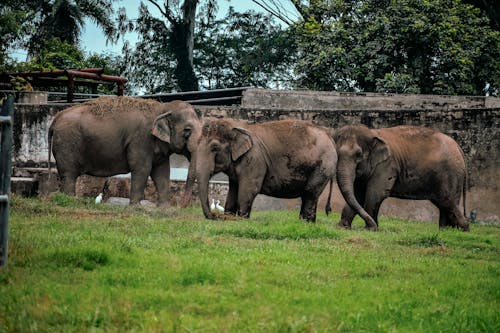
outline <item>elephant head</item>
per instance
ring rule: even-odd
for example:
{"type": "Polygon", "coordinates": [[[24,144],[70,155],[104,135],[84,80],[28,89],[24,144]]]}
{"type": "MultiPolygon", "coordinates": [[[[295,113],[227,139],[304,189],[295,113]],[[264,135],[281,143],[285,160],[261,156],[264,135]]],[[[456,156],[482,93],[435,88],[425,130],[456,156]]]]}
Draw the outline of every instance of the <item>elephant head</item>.
{"type": "Polygon", "coordinates": [[[346,126],[336,131],[333,137],[336,143],[338,156],[337,173],[337,179],[339,187],[347,203],[365,220],[367,227],[376,229],[377,225],[372,217],[369,215],[358,201],[355,194],[354,184],[356,179],[368,179],[376,167],[381,163],[389,159],[391,155],[390,149],[387,143],[373,130],[361,125],[355,126],[346,126]]]}
{"type": "Polygon", "coordinates": [[[182,101],[172,101],[161,106],[161,114],[154,119],[151,134],[160,141],[169,145],[158,144],[158,149],[168,154],[173,153],[184,155],[190,160],[190,164],[185,188],[185,192],[183,206],[185,206],[190,200],[192,189],[195,179],[196,151],[201,133],[201,122],[194,109],[190,104],[182,101]]]}
{"type": "Polygon", "coordinates": [[[174,153],[187,155],[189,157],[196,149],[201,132],[201,123],[193,107],[188,103],[181,101],[174,101],[162,105],[161,114],[155,118],[151,132],[153,136],[164,142],[168,143],[170,151],[174,153]]]}
{"type": "Polygon", "coordinates": [[[198,180],[199,189],[199,196],[202,206],[204,214],[207,218],[214,218],[214,215],[210,212],[208,198],[208,187],[211,176],[219,172],[224,172],[230,175],[234,170],[234,163],[236,162],[253,147],[253,141],[250,132],[242,128],[236,127],[231,122],[217,120],[219,121],[206,120],[202,128],[202,133],[196,154],[197,155],[196,168],[196,176],[198,180]]]}

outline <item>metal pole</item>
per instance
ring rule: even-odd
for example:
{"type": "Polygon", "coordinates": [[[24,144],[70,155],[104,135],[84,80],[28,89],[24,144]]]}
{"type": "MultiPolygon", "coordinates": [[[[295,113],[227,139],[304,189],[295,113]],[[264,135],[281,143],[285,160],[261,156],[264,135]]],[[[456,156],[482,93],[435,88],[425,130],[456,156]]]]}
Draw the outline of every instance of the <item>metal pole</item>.
{"type": "Polygon", "coordinates": [[[0,119],[0,267],[7,265],[8,253],[8,236],[9,214],[9,201],[10,187],[11,165],[12,141],[13,109],[14,96],[10,95],[3,104],[0,119]]]}

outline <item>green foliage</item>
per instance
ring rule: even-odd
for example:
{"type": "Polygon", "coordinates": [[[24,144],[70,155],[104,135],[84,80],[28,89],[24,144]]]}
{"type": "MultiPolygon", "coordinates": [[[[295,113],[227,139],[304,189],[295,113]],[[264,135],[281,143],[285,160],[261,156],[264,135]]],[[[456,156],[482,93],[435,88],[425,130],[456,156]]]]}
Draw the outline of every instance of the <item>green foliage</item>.
{"type": "Polygon", "coordinates": [[[311,2],[310,7],[321,13],[299,22],[294,28],[299,39],[301,54],[296,70],[299,77],[299,85],[322,90],[352,90],[408,93],[484,95],[486,93],[495,94],[500,86],[500,31],[492,29],[487,18],[475,7],[463,4],[460,0],[404,1],[379,1],[369,0],[360,2],[332,2],[329,11],[323,11],[321,6],[326,1],[311,2]]]}
{"type": "Polygon", "coordinates": [[[27,50],[30,56],[39,58],[40,62],[47,61],[53,64],[65,65],[75,67],[74,61],[75,51],[68,47],[63,48],[54,41],[58,40],[60,44],[66,44],[77,49],[79,45],[79,40],[84,24],[85,18],[89,18],[103,30],[108,40],[112,41],[116,40],[116,30],[112,16],[113,12],[112,5],[113,0],[88,1],[50,0],[22,1],[10,0],[4,0],[0,6],[0,69],[11,69],[14,61],[6,56],[9,48],[21,48],[27,50]],[[58,50],[57,54],[53,54],[55,46],[58,50]]]}
{"type": "Polygon", "coordinates": [[[295,58],[295,46],[294,39],[288,31],[284,30],[274,21],[270,15],[265,15],[251,11],[237,14],[231,6],[224,20],[202,22],[196,35],[194,59],[195,69],[204,87],[208,89],[214,89],[241,86],[249,86],[272,87],[278,88],[289,87],[292,79],[292,69],[295,58]]]}
{"type": "Polygon", "coordinates": [[[5,0],[0,6],[0,70],[9,69],[8,64],[11,60],[8,55],[8,48],[21,38],[22,34],[22,23],[26,20],[27,12],[22,10],[22,8],[17,0],[5,0]]]}
{"type": "MultiPolygon", "coordinates": [[[[128,78],[129,82],[128,86],[132,89],[131,93],[138,93],[138,91],[144,91],[149,94],[170,92],[174,90],[176,86],[176,79],[174,74],[175,66],[175,58],[170,49],[169,31],[162,21],[152,16],[145,5],[141,4],[139,8],[139,16],[135,24],[130,23],[130,26],[121,29],[128,30],[135,30],[140,37],[134,47],[125,42],[123,51],[125,67],[124,76],[128,78]]],[[[122,17],[121,20],[126,20],[126,17],[122,17]]],[[[122,16],[126,15],[122,12],[122,16]]]]}
{"type": "MultiPolygon", "coordinates": [[[[225,18],[216,21],[211,16],[199,15],[195,33],[193,60],[194,71],[201,86],[206,89],[215,89],[241,86],[290,87],[295,51],[294,38],[268,16],[251,11],[244,13],[237,13],[231,8],[225,18]]],[[[127,67],[125,74],[130,80],[130,86],[148,93],[169,92],[180,89],[176,72],[178,66],[172,43],[171,30],[164,22],[155,17],[142,4],[138,20],[133,27],[140,37],[135,47],[125,45],[124,51],[127,67]]]]}
{"type": "Polygon", "coordinates": [[[407,221],[381,217],[379,232],[364,232],[362,220],[356,219],[352,230],[336,229],[338,218],[319,214],[317,224],[308,224],[298,220],[298,211],[255,212],[249,220],[206,221],[199,208],[146,211],[136,208],[92,204],[92,198],[72,198],[61,194],[45,199],[27,199],[16,197],[12,199],[8,266],[0,270],[0,332],[24,331],[124,331],[147,332],[182,331],[225,332],[362,332],[498,332],[500,319],[497,307],[500,291],[499,273],[500,229],[498,225],[472,225],[469,233],[453,230],[438,230],[438,224],[407,221]]]}
{"type": "Polygon", "coordinates": [[[44,41],[50,40],[56,38],[71,45],[78,46],[80,37],[84,26],[85,18],[90,18],[97,26],[101,27],[107,39],[113,42],[116,38],[116,29],[112,17],[113,12],[112,4],[113,0],[106,0],[92,1],[86,0],[82,1],[60,0],[39,0],[32,3],[32,8],[37,14],[30,17],[30,23],[33,27],[26,45],[30,55],[38,55],[44,51],[44,41]]]}

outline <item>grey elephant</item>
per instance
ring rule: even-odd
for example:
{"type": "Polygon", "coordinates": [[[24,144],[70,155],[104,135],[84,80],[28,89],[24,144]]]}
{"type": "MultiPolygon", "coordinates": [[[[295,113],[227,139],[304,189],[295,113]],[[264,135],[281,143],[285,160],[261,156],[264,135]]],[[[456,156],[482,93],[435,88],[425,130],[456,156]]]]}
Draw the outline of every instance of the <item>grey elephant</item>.
{"type": "Polygon", "coordinates": [[[208,219],[216,218],[209,209],[208,192],[209,179],[214,173],[223,172],[229,176],[229,189],[225,204],[225,212],[245,217],[249,217],[254,199],[258,193],[281,198],[302,198],[300,217],[307,221],[316,221],[317,201],[327,183],[331,182],[335,175],[337,157],[333,141],[326,131],[307,122],[290,120],[269,122],[251,125],[229,120],[215,120],[209,119],[204,122],[199,146],[197,151],[196,174],[198,182],[199,196],[204,214],[208,219]]]}
{"type": "MultiPolygon", "coordinates": [[[[84,174],[102,177],[131,172],[131,181],[130,204],[137,204],[144,196],[144,190],[150,175],[157,189],[159,205],[167,205],[170,183],[170,169],[169,156],[173,153],[181,154],[191,160],[201,133],[201,122],[192,106],[186,102],[178,101],[167,103],[160,103],[156,101],[126,97],[103,97],[69,108],[57,114],[50,127],[48,136],[49,146],[49,166],[51,150],[53,151],[60,179],[61,190],[68,194],[74,194],[77,177],[84,174]]],[[[191,162],[188,173],[188,180],[186,184],[184,202],[189,201],[194,181],[194,164],[191,162]]]]}
{"type": "Polygon", "coordinates": [[[344,207],[339,225],[350,229],[354,217],[357,213],[364,219],[367,229],[377,230],[378,226],[378,214],[380,206],[386,197],[393,197],[405,199],[430,200],[440,211],[439,223],[440,227],[453,226],[469,231],[469,224],[465,217],[466,181],[466,166],[462,150],[454,140],[445,134],[429,128],[409,126],[400,126],[382,129],[370,129],[362,125],[343,127],[334,132],[333,137],[336,143],[338,156],[337,180],[340,189],[347,203],[344,207]],[[460,199],[463,194],[464,212],[459,209],[460,199]]]}

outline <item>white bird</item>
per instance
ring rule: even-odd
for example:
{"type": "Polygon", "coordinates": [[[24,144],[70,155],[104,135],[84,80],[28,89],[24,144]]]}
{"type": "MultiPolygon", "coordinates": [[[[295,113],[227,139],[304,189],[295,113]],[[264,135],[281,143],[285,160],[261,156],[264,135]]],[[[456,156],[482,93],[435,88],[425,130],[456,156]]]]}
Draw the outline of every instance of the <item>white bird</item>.
{"type": "Polygon", "coordinates": [[[221,212],[224,212],[224,208],[220,205],[220,200],[217,200],[215,207],[215,209],[216,209],[221,212]]]}
{"type": "Polygon", "coordinates": [[[95,202],[96,204],[100,204],[102,201],[103,197],[103,193],[99,193],[97,197],[95,198],[95,202]]]}
{"type": "Polygon", "coordinates": [[[212,211],[216,209],[216,206],[215,201],[216,200],[212,199],[212,202],[210,206],[210,210],[212,211]]]}

